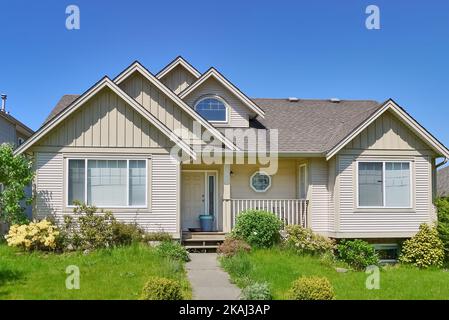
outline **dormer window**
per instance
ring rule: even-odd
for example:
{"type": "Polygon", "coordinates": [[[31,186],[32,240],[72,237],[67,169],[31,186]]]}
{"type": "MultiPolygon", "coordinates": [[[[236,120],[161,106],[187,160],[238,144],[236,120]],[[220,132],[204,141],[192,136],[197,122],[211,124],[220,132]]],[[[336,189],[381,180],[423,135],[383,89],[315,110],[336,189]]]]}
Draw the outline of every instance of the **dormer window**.
{"type": "Polygon", "coordinates": [[[213,96],[215,97],[206,97],[199,100],[195,106],[195,110],[203,117],[207,120],[211,122],[227,122],[228,116],[228,109],[224,101],[220,98],[213,96]]]}

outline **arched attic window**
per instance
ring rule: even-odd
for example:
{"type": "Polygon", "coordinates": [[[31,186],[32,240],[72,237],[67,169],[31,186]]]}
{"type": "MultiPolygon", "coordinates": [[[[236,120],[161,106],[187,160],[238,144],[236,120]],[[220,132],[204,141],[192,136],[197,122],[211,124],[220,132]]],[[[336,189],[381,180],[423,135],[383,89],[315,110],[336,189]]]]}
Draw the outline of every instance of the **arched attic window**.
{"type": "Polygon", "coordinates": [[[228,108],[224,100],[219,97],[215,96],[207,96],[200,99],[195,105],[195,110],[208,121],[213,122],[226,123],[228,120],[228,108]]]}

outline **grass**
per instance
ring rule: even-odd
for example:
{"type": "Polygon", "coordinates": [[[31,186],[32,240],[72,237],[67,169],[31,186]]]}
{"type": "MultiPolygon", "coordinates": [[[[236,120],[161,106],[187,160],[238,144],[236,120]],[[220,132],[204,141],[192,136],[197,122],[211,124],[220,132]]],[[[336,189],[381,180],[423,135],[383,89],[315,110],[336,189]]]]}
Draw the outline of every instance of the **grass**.
{"type": "Polygon", "coordinates": [[[37,252],[27,253],[8,247],[4,244],[0,244],[0,299],[134,299],[138,299],[145,283],[150,276],[160,276],[180,280],[183,288],[183,293],[186,299],[191,298],[190,286],[186,278],[183,263],[160,257],[153,248],[140,244],[136,244],[132,246],[94,251],[86,255],[80,252],[57,254],[37,252]],[[80,271],[80,290],[66,290],[65,282],[67,277],[66,268],[70,265],[78,266],[80,271]]]}
{"type": "Polygon", "coordinates": [[[271,249],[259,249],[247,254],[241,254],[232,258],[222,258],[222,265],[230,274],[232,279],[238,286],[242,287],[252,282],[269,282],[274,299],[286,299],[288,290],[292,282],[300,276],[309,276],[314,275],[327,277],[333,285],[337,299],[449,299],[449,273],[441,269],[430,269],[422,270],[408,266],[388,266],[381,269],[380,276],[380,290],[368,290],[365,285],[368,275],[363,272],[350,271],[346,273],[338,273],[335,269],[335,265],[328,260],[324,260],[317,257],[303,256],[277,248],[271,249]]]}

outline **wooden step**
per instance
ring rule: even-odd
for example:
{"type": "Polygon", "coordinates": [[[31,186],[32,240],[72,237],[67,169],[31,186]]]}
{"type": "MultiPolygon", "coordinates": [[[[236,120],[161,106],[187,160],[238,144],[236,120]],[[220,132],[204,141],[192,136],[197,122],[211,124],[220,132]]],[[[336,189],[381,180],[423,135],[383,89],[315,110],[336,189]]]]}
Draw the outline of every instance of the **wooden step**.
{"type": "Polygon", "coordinates": [[[185,232],[182,237],[184,242],[190,240],[195,241],[224,241],[225,237],[225,233],[221,232],[197,232],[193,233],[189,232],[185,232]]]}

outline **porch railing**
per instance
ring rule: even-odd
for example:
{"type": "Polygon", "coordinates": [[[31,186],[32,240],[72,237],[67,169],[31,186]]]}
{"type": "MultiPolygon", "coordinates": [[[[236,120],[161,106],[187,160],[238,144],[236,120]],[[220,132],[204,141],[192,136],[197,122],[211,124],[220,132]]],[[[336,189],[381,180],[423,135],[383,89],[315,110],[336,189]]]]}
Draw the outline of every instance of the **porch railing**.
{"type": "Polygon", "coordinates": [[[268,211],[273,213],[284,222],[285,225],[300,225],[307,228],[307,222],[308,200],[302,199],[230,199],[231,213],[231,228],[233,228],[235,224],[237,216],[243,211],[250,209],[263,210],[268,211]]]}

